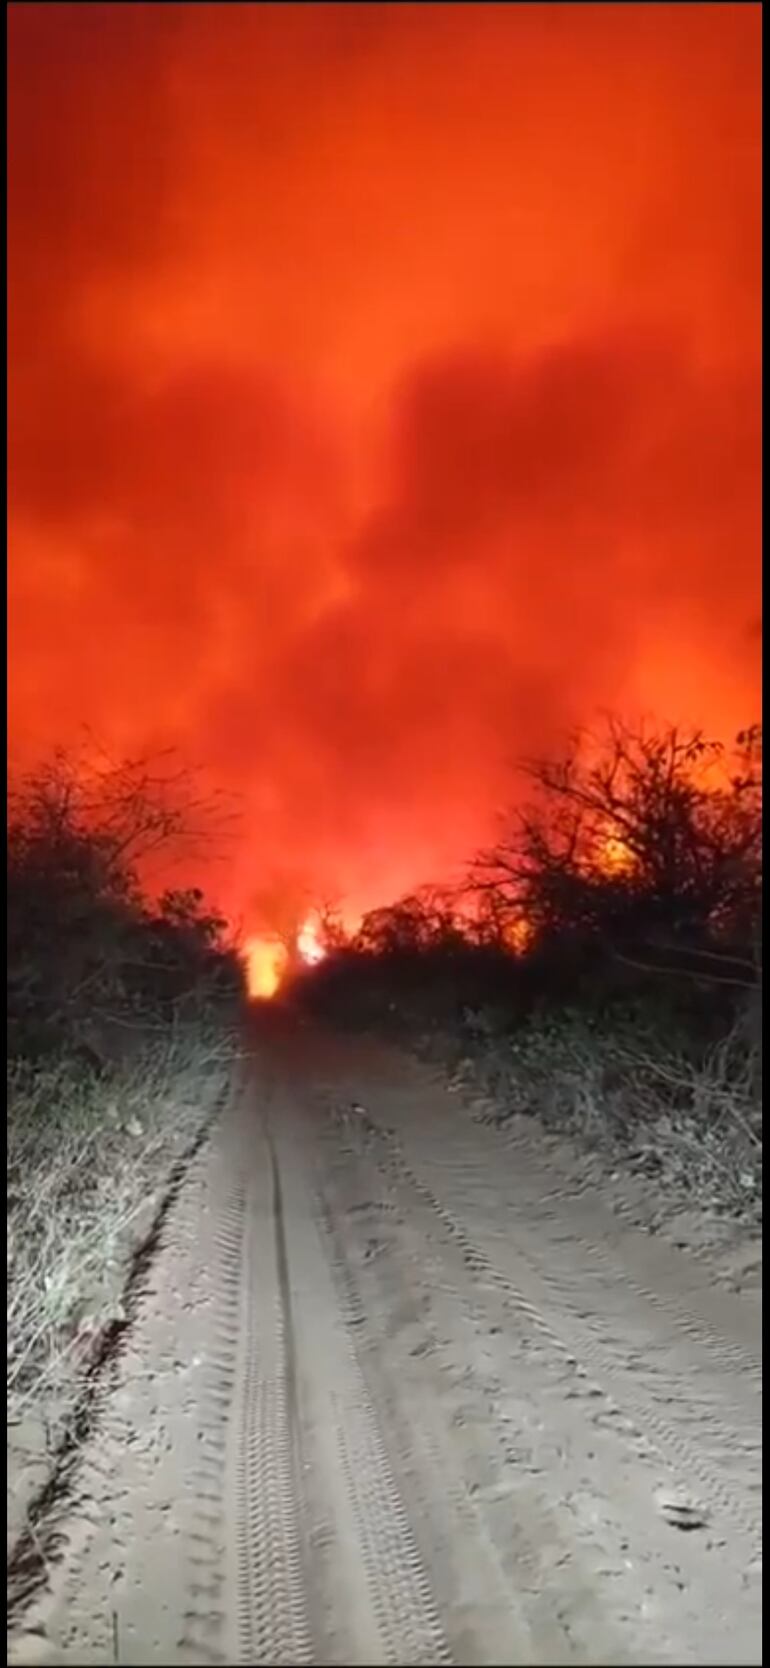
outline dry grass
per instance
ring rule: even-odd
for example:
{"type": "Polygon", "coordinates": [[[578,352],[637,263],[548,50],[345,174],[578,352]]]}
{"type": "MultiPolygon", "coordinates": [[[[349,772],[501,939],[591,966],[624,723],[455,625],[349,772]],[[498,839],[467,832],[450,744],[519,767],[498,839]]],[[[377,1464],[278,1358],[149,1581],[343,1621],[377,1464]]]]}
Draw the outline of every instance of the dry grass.
{"type": "Polygon", "coordinates": [[[21,1063],[8,1067],[7,1364],[8,1423],[17,1425],[31,1412],[48,1427],[54,1445],[84,1371],[92,1363],[109,1326],[122,1318],[122,1299],[132,1255],[151,1228],[172,1171],[212,1116],[231,1077],[236,1049],[233,1037],[200,1025],[163,1032],[120,1064],[100,1076],[71,1061],[40,1068],[21,1063]]]}
{"type": "Polygon", "coordinates": [[[695,1060],[682,1048],[634,1025],[592,1023],[576,1013],[530,1024],[503,1038],[480,1015],[468,1015],[471,1046],[455,1068],[454,1084],[481,1089],[487,1100],[489,1121],[502,1124],[515,1115],[530,1114],[553,1131],[563,1131],[611,1160],[655,1178],[660,1187],[697,1206],[756,1222],[762,1217],[762,1135],[760,1059],[741,1026],[695,1060]]]}

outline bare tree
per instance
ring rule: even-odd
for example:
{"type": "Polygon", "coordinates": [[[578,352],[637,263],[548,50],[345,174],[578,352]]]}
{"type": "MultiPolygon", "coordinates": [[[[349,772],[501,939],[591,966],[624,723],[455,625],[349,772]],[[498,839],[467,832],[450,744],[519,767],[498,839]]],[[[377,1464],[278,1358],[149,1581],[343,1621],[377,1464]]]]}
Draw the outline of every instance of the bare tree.
{"type": "Polygon", "coordinates": [[[8,964],[8,1015],[12,1041],[35,1034],[50,1039],[79,1030],[93,1010],[125,1006],[137,988],[136,972],[151,954],[156,966],[174,950],[175,965],[193,967],[193,945],[201,954],[214,946],[220,925],[202,911],[200,894],[169,894],[157,907],[148,903],[144,884],[150,863],[162,854],[169,864],[196,849],[221,825],[220,806],[198,793],[192,774],[174,766],[169,757],[112,764],[104,755],[89,758],[57,752],[52,759],[9,785],[7,834],[8,964]]]}
{"type": "Polygon", "coordinates": [[[604,738],[578,737],[563,761],[534,761],[524,769],[535,791],[529,804],[507,819],[497,845],[480,853],[471,867],[470,886],[502,919],[524,919],[539,942],[567,937],[600,943],[627,957],[657,950],[668,958],[682,951],[729,958],[743,966],[746,983],[755,976],[761,907],[761,731],[757,725],[739,736],[732,756],[699,733],[685,734],[672,726],[661,735],[631,730],[617,720],[609,720],[604,738]]]}

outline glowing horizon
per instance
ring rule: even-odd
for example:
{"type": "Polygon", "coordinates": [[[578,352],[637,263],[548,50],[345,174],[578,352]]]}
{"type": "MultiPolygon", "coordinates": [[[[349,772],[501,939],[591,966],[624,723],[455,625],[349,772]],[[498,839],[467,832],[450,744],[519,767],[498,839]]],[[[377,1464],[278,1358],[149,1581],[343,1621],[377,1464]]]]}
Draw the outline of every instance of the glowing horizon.
{"type": "Polygon", "coordinates": [[[560,747],[566,732],[606,709],[700,726],[726,740],[757,715],[760,685],[761,7],[752,5],[130,6],[9,6],[9,735],[15,757],[33,759],[92,724],[118,757],[176,749],[244,808],[235,843],[191,870],[248,938],[284,937],[312,906],[341,902],[353,918],[430,880],[451,879],[516,790],[511,762],[560,747]]]}

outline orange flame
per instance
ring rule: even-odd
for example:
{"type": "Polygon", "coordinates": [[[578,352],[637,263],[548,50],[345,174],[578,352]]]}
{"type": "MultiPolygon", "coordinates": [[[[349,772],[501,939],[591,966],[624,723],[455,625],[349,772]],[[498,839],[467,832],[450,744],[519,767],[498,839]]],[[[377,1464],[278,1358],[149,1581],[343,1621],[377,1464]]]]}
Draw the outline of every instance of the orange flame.
{"type": "Polygon", "coordinates": [[[599,868],[606,876],[613,876],[632,873],[637,868],[637,859],[622,838],[613,835],[607,837],[603,843],[598,861],[599,868]]]}
{"type": "Polygon", "coordinates": [[[534,930],[530,922],[523,915],[509,921],[505,928],[504,939],[508,948],[517,954],[522,954],[531,947],[534,937],[534,930]]]}
{"type": "Polygon", "coordinates": [[[285,946],[279,939],[261,938],[252,938],[246,943],[247,982],[249,994],[253,999],[266,1000],[273,998],[280,987],[288,961],[288,954],[285,946]]]}

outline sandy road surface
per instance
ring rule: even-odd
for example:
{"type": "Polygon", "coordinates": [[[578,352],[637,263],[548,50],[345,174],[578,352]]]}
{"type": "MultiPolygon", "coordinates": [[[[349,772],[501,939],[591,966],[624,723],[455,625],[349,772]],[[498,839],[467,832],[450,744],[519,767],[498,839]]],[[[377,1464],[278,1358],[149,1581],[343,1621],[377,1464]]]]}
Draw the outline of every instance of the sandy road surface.
{"type": "Polygon", "coordinates": [[[710,1287],[703,1266],[618,1223],[596,1198],[560,1196],[533,1140],[513,1146],[474,1124],[421,1066],[368,1044],[338,1041],[283,1023],[260,1039],[252,1077],[195,1165],[174,1209],[135,1324],[104,1380],[100,1415],[60,1520],[61,1557],[43,1594],[12,1639],[11,1660],[69,1664],[461,1664],[751,1664],[760,1662],[759,1304],[710,1287]]]}

